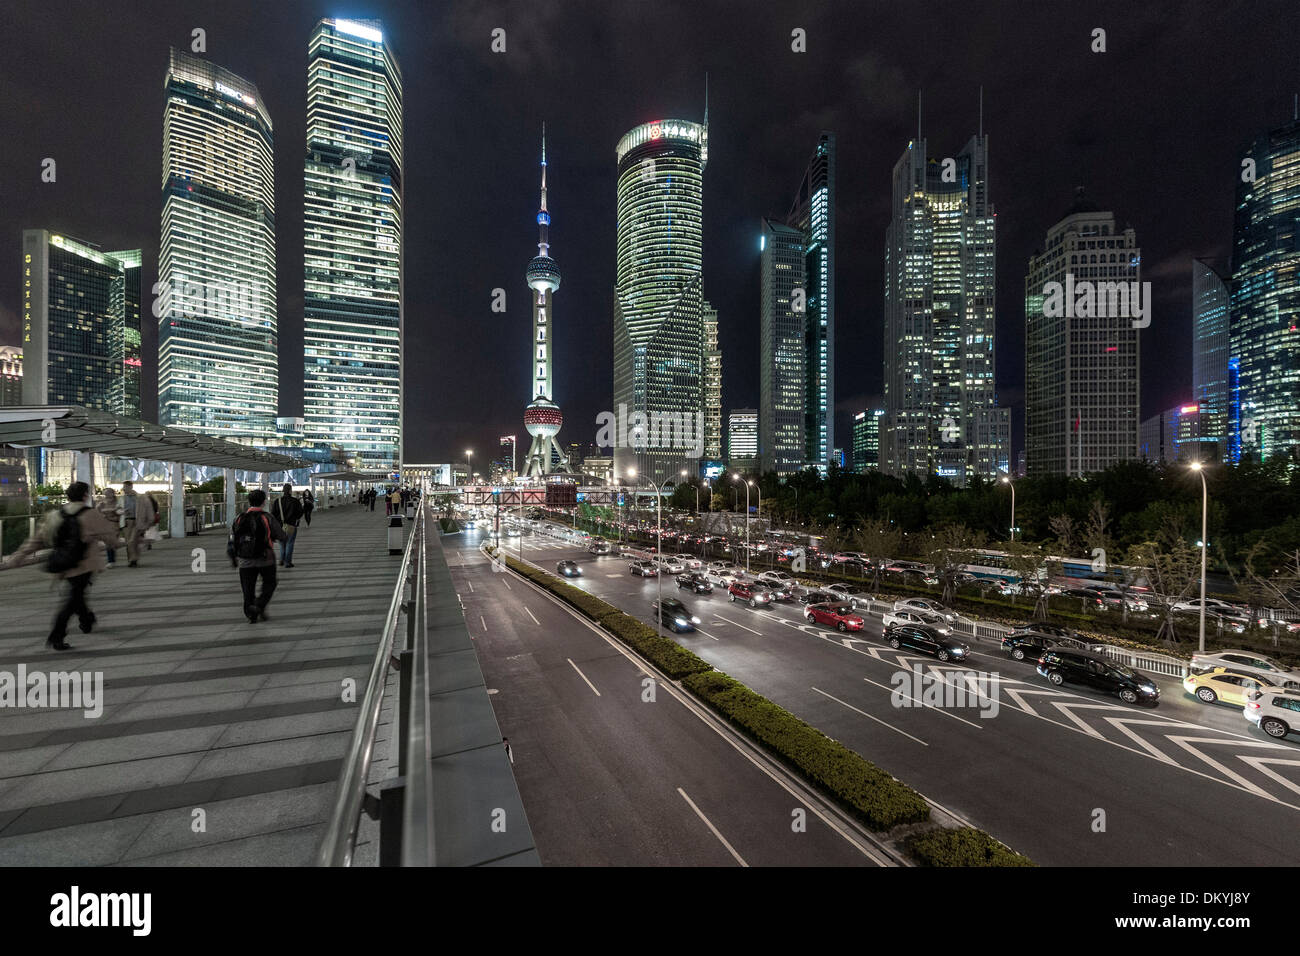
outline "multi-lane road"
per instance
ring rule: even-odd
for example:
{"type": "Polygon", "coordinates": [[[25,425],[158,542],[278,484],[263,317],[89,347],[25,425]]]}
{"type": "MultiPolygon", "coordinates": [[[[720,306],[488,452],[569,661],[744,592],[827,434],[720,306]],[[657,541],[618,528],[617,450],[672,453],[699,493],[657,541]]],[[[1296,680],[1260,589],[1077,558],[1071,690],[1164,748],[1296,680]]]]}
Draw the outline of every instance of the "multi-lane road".
{"type": "Polygon", "coordinates": [[[478,548],[474,532],[445,549],[502,732],[509,741],[516,778],[540,856],[546,865],[766,865],[880,866],[897,860],[833,807],[782,770],[679,689],[650,677],[616,641],[546,592],[510,572],[496,572],[478,548]]]}
{"type": "MultiPolygon", "coordinates": [[[[703,622],[698,630],[675,638],[700,656],[896,775],[944,808],[1046,865],[1286,865],[1300,860],[1300,744],[1270,739],[1244,721],[1239,707],[1203,705],[1188,696],[1175,678],[1157,678],[1162,695],[1158,708],[1139,708],[1086,690],[1051,687],[1028,662],[1013,662],[991,644],[972,642],[971,660],[954,666],[892,649],[881,640],[882,624],[869,614],[865,631],[849,635],[806,623],[799,604],[778,604],[756,610],[728,601],[725,589],[704,597],[690,594],[665,575],[662,593],[682,599],[703,622]],[[995,675],[996,709],[972,692],[965,707],[927,705],[895,693],[897,674],[917,667],[954,684],[967,673],[995,675]]],[[[630,575],[625,558],[592,555],[572,542],[540,535],[524,536],[524,557],[549,570],[564,558],[580,563],[584,576],[571,582],[651,624],[656,581],[630,575]]],[[[517,578],[509,595],[493,595],[497,619],[529,623],[517,578]]],[[[578,626],[571,618],[538,624],[561,647],[578,626]]],[[[531,708],[547,688],[520,685],[532,702],[511,705],[531,708]]],[[[468,549],[482,532],[470,531],[465,542],[468,549]]],[[[639,761],[635,746],[626,746],[633,763],[639,761]]],[[[513,554],[519,539],[508,540],[513,554]]]]}

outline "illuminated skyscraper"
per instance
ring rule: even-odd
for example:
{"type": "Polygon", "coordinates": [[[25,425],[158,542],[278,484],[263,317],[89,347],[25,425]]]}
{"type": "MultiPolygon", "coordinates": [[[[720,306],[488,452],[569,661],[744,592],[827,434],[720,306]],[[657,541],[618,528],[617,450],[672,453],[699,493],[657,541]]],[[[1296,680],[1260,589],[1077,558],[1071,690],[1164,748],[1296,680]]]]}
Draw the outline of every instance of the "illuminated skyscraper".
{"type": "Polygon", "coordinates": [[[1228,457],[1230,425],[1229,418],[1230,394],[1229,369],[1230,347],[1229,324],[1230,299],[1228,287],[1221,276],[1204,260],[1194,260],[1192,264],[1193,274],[1193,403],[1199,407],[1199,424],[1197,440],[1207,446],[1201,460],[1224,460],[1228,457]]]}
{"type": "Polygon", "coordinates": [[[527,264],[526,275],[527,283],[533,291],[533,320],[531,344],[532,358],[531,393],[533,397],[526,409],[524,418],[526,430],[533,438],[523,469],[523,475],[534,478],[549,474],[554,470],[567,471],[570,463],[555,438],[563,422],[561,409],[553,398],[553,350],[554,312],[552,298],[560,285],[561,277],[556,264],[549,254],[549,225],[551,220],[547,206],[545,133],[543,129],[541,168],[541,193],[540,208],[536,218],[539,229],[538,254],[527,264]]]}
{"type": "Polygon", "coordinates": [[[615,468],[620,477],[635,467],[638,474],[661,482],[687,469],[694,473],[703,450],[706,367],[705,304],[702,287],[703,212],[702,178],[707,159],[707,125],[667,118],[637,126],[622,137],[617,146],[617,234],[613,366],[614,412],[623,412],[629,420],[628,441],[615,447],[615,468]]]}
{"type": "Polygon", "coordinates": [[[70,238],[44,230],[23,231],[23,309],[24,345],[19,361],[25,356],[26,371],[22,379],[24,404],[72,404],[98,409],[132,419],[140,419],[140,250],[106,253],[70,238]]]}
{"type": "Polygon", "coordinates": [[[1240,453],[1268,458],[1280,453],[1296,458],[1300,444],[1300,242],[1296,214],[1300,203],[1300,119],[1257,135],[1243,152],[1237,189],[1232,262],[1230,334],[1231,356],[1238,361],[1240,388],[1240,453]]]}
{"type": "Polygon", "coordinates": [[[722,354],[719,342],[717,311],[705,301],[704,327],[705,331],[704,458],[716,465],[722,461],[722,354]]]}
{"type": "Polygon", "coordinates": [[[857,413],[853,416],[852,437],[852,470],[856,473],[864,473],[879,469],[879,442],[880,422],[885,413],[883,409],[869,409],[857,413]]]}
{"type": "Polygon", "coordinates": [[[167,77],[164,115],[162,232],[154,314],[159,320],[159,423],[223,437],[271,438],[278,410],[277,327],[272,122],[254,84],[201,58],[172,49],[167,77]]]}
{"type": "Polygon", "coordinates": [[[928,158],[926,139],[913,139],[893,170],[893,215],[886,237],[884,371],[884,397],[887,414],[881,428],[881,469],[890,474],[936,474],[964,486],[973,475],[993,477],[1010,469],[1010,410],[997,407],[994,386],[995,217],[988,184],[988,138],[980,133],[953,157],[928,158]]]}
{"type": "MultiPolygon", "coordinates": [[[[760,239],[759,412],[759,446],[762,471],[788,475],[802,470],[806,461],[805,428],[807,403],[813,399],[806,391],[806,330],[813,322],[805,307],[807,286],[805,274],[805,235],[801,230],[770,219],[763,219],[760,239]]],[[[823,467],[827,461],[816,459],[823,467]]]]}
{"type": "Polygon", "coordinates": [[[389,470],[401,459],[403,374],[403,107],[401,70],[379,22],[323,19],[314,27],[309,44],[304,230],[304,433],[308,440],[339,443],[361,468],[389,470]]]}
{"type": "Polygon", "coordinates": [[[804,460],[824,473],[832,459],[835,444],[834,423],[835,246],[836,148],[834,133],[822,132],[787,219],[787,225],[799,229],[803,236],[806,307],[804,375],[804,460]]]}

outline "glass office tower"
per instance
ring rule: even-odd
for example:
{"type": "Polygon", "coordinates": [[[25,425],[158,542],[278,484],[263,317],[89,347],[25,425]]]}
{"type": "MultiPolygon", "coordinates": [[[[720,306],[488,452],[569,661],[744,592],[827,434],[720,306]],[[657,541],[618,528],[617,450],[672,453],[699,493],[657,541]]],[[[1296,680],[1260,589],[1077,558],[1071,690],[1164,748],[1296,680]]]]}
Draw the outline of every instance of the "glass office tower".
{"type": "Polygon", "coordinates": [[[1229,449],[1229,320],[1230,298],[1227,284],[1214,268],[1202,259],[1193,261],[1193,401],[1199,408],[1198,441],[1206,446],[1202,460],[1226,460],[1229,449]]]}
{"type": "Polygon", "coordinates": [[[706,300],[704,307],[705,355],[704,422],[704,458],[711,462],[720,462],[722,458],[722,355],[719,340],[717,311],[706,300]]]}
{"type": "Polygon", "coordinates": [[[401,71],[378,22],[324,19],[316,25],[309,43],[304,270],[304,435],[310,440],[340,444],[359,467],[388,470],[400,461],[402,426],[403,115],[401,71]]]}
{"type": "MultiPolygon", "coordinates": [[[[759,451],[762,471],[788,475],[802,470],[805,462],[806,401],[813,400],[806,392],[806,330],[814,321],[807,308],[801,308],[797,296],[806,296],[808,284],[805,274],[805,234],[799,229],[765,218],[762,222],[760,241],[760,311],[759,344],[760,356],[759,451]]],[[[815,459],[816,463],[826,465],[823,459],[815,459]]]]}
{"type": "Polygon", "coordinates": [[[140,250],[105,253],[89,245],[46,230],[25,230],[23,234],[23,317],[26,372],[23,378],[23,404],[72,404],[98,409],[134,419],[140,419],[140,250]]]}
{"type": "Polygon", "coordinates": [[[992,477],[1010,470],[1010,410],[997,407],[994,386],[995,220],[988,185],[988,137],[972,137],[959,154],[939,160],[928,156],[926,139],[912,140],[893,170],[893,215],[886,237],[884,367],[884,394],[887,414],[881,428],[881,469],[890,474],[936,474],[962,486],[975,474],[992,477]]]}
{"type": "Polygon", "coordinates": [[[636,427],[628,428],[629,438],[615,447],[615,470],[622,480],[631,468],[658,483],[677,476],[681,469],[696,473],[702,445],[681,432],[702,428],[706,395],[706,308],[702,287],[702,178],[707,159],[707,126],[673,118],[637,125],[618,142],[616,278],[613,354],[613,411],[650,420],[650,433],[635,437],[636,427]],[[663,435],[665,421],[674,423],[671,435],[663,435]]]}
{"type": "Polygon", "coordinates": [[[1240,453],[1267,459],[1279,453],[1295,458],[1300,441],[1300,236],[1296,219],[1300,201],[1300,119],[1260,134],[1245,148],[1242,158],[1253,162],[1254,181],[1244,181],[1238,174],[1231,277],[1230,334],[1231,356],[1239,361],[1240,407],[1240,453]]]}
{"type": "Polygon", "coordinates": [[[278,406],[276,279],[272,122],[254,84],[201,58],[172,49],[166,81],[163,154],[163,202],[159,273],[153,312],[159,321],[159,423],[226,438],[267,439],[273,436],[278,406]]]}
{"type": "Polygon", "coordinates": [[[804,423],[805,446],[804,460],[825,474],[832,459],[835,442],[834,425],[835,231],[836,149],[834,133],[822,131],[785,224],[803,232],[805,247],[806,316],[804,372],[805,376],[804,423]]]}

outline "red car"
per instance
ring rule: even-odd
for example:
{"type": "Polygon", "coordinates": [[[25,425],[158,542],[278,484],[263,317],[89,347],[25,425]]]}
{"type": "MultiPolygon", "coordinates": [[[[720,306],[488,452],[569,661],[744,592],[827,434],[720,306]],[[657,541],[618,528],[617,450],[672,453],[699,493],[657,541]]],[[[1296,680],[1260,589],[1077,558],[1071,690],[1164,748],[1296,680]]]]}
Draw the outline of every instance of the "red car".
{"type": "Polygon", "coordinates": [[[769,604],[773,598],[771,591],[757,581],[749,580],[737,580],[729,586],[729,600],[734,602],[738,599],[747,601],[751,607],[757,607],[761,604],[769,604]]]}
{"type": "Polygon", "coordinates": [[[806,620],[812,623],[820,623],[836,627],[841,632],[862,630],[864,626],[864,619],[853,611],[852,606],[845,604],[832,604],[828,603],[807,606],[805,613],[806,620]]]}

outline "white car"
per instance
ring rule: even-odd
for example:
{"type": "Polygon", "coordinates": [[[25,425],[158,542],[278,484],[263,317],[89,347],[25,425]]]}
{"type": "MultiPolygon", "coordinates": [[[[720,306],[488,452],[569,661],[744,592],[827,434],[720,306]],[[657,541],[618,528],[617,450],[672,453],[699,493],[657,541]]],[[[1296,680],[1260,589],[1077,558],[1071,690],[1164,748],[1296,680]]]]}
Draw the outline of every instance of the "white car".
{"type": "Polygon", "coordinates": [[[883,624],[885,628],[900,624],[925,625],[935,628],[940,634],[947,635],[951,634],[951,628],[946,618],[939,614],[933,612],[913,609],[897,609],[883,614],[883,624]]]}
{"type": "Polygon", "coordinates": [[[671,574],[681,574],[685,569],[682,563],[673,556],[667,555],[662,555],[654,559],[658,566],[664,571],[671,574]]]}
{"type": "Polygon", "coordinates": [[[1194,669],[1210,670],[1219,667],[1234,671],[1243,672],[1262,676],[1275,686],[1300,689],[1300,672],[1288,669],[1279,663],[1254,651],[1235,649],[1228,649],[1221,651],[1203,654],[1199,653],[1194,654],[1191,662],[1194,669]]]}
{"type": "MultiPolygon", "coordinates": [[[[1233,616],[1240,615],[1242,612],[1240,608],[1218,599],[1208,598],[1203,602],[1207,612],[1216,612],[1233,616]]],[[[1199,598],[1177,602],[1170,609],[1174,612],[1190,612],[1199,613],[1202,602],[1199,598]]]]}
{"type": "Polygon", "coordinates": [[[906,610],[927,612],[937,615],[950,622],[954,620],[956,615],[940,602],[923,598],[907,598],[895,602],[893,608],[895,612],[906,610]]]}
{"type": "Polygon", "coordinates": [[[1300,692],[1295,689],[1271,687],[1251,693],[1243,710],[1244,716],[1270,736],[1279,739],[1286,737],[1288,733],[1300,733],[1300,692]]]}
{"type": "Polygon", "coordinates": [[[698,558],[688,554],[682,554],[680,553],[674,556],[678,562],[687,570],[697,570],[703,567],[703,562],[698,558]]]}
{"type": "Polygon", "coordinates": [[[791,587],[795,582],[793,576],[781,571],[767,571],[758,576],[758,580],[777,585],[791,587]]]}

